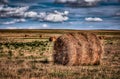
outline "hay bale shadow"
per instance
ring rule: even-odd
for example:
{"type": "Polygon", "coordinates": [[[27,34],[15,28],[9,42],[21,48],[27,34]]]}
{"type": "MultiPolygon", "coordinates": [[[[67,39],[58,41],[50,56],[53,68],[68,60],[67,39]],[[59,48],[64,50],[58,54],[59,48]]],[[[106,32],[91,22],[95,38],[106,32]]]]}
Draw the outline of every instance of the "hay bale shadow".
{"type": "Polygon", "coordinates": [[[67,65],[96,65],[100,64],[100,61],[102,50],[101,42],[100,41],[95,34],[91,33],[67,33],[69,34],[65,34],[61,36],[58,38],[57,39],[55,42],[54,46],[54,50],[53,57],[54,63],[58,64],[67,65]]]}

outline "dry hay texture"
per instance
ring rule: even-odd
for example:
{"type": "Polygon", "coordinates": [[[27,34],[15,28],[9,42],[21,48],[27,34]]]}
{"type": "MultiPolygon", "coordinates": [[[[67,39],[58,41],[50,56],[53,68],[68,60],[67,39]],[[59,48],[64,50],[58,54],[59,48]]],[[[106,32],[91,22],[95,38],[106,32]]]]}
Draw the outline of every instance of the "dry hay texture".
{"type": "Polygon", "coordinates": [[[49,41],[53,42],[56,41],[56,37],[54,36],[55,37],[51,37],[50,36],[49,41]]]}
{"type": "Polygon", "coordinates": [[[100,64],[100,61],[102,50],[101,42],[100,41],[95,34],[91,33],[67,33],[69,34],[65,34],[59,37],[55,42],[54,47],[54,51],[53,55],[54,63],[58,64],[67,65],[96,65],[100,64]]]}

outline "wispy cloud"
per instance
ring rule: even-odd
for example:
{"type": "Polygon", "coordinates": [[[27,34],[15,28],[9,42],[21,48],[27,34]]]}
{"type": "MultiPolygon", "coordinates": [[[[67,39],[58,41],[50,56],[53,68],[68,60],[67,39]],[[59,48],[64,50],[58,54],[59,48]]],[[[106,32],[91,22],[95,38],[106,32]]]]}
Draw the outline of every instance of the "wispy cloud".
{"type": "Polygon", "coordinates": [[[8,29],[18,29],[20,28],[16,27],[12,26],[14,27],[10,26],[5,28],[8,29]]]}

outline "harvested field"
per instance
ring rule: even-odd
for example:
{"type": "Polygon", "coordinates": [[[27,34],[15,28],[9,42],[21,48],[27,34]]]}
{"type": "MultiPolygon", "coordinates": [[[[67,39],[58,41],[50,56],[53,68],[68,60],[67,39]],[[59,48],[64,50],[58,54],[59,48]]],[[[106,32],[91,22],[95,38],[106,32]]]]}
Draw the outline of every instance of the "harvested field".
{"type": "MultiPolygon", "coordinates": [[[[0,30],[0,79],[119,79],[120,77],[120,31],[111,31],[113,30],[105,31],[107,30],[101,31],[92,31],[68,30],[0,30]],[[60,49],[60,47],[54,47],[54,45],[59,44],[61,44],[57,42],[59,38],[60,43],[65,45],[64,46],[60,45],[62,50],[64,49],[67,50],[67,53],[71,58],[70,59],[73,57],[72,53],[76,54],[72,60],[72,61],[68,63],[68,60],[65,60],[66,64],[60,61],[60,63],[54,64],[52,57],[54,53],[55,55],[54,48],[56,51],[56,48],[60,49]],[[96,60],[101,63],[96,63],[99,65],[94,65],[93,61],[95,60],[96,60]],[[83,52],[85,53],[82,53],[82,58],[80,58],[79,53],[80,53],[83,52]],[[93,49],[91,53],[89,55],[88,52],[90,52],[90,49],[93,49]],[[98,52],[98,51],[103,51],[99,53],[98,52]],[[84,60],[82,60],[80,59],[85,58],[84,60]],[[87,57],[88,59],[89,60],[85,60],[87,57]],[[27,36],[25,38],[25,35],[29,35],[27,36]],[[54,40],[53,36],[54,37],[56,38],[54,40]],[[81,61],[83,62],[81,64],[80,60],[81,61]],[[102,46],[102,50],[101,48],[100,46],[102,46]],[[67,48],[71,48],[69,50],[67,48]],[[70,51],[70,53],[68,53],[68,51],[70,51]],[[71,65],[76,65],[74,66],[71,65]]],[[[60,53],[64,56],[65,52],[61,51],[64,53],[60,53]]]]}

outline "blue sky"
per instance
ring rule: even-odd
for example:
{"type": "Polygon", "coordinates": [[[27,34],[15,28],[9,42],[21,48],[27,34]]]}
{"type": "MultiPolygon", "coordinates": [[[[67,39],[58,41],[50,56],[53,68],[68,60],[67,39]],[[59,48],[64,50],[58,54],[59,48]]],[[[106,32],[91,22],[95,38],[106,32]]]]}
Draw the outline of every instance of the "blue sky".
{"type": "MultiPolygon", "coordinates": [[[[10,2],[7,9],[1,6],[1,10],[7,10],[6,13],[1,14],[1,15],[0,20],[0,29],[6,28],[7,29],[43,29],[120,29],[120,6],[115,4],[105,5],[106,4],[87,8],[88,7],[72,8],[70,7],[65,5],[50,3],[43,3],[46,2],[52,2],[55,0],[9,0],[10,2]],[[60,17],[65,18],[67,17],[68,19],[64,21],[65,20],[63,20],[59,22],[52,22],[52,20],[51,19],[48,23],[45,18],[49,16],[50,17],[51,17],[50,14],[56,14],[56,10],[58,14],[63,14],[65,10],[66,11],[69,13],[67,15],[63,15],[58,18],[62,18],[60,17]],[[99,22],[99,21],[96,22],[86,21],[86,18],[93,18],[94,20],[94,17],[98,17],[96,18],[101,19],[103,20],[99,22]],[[42,17],[41,17],[44,12],[45,14],[44,18],[42,17]],[[19,10],[23,10],[23,12],[21,11],[19,13],[18,8],[19,10]],[[11,5],[16,5],[14,6],[16,7],[11,7],[11,5]],[[4,18],[1,18],[2,16],[3,15],[5,15],[5,17],[3,16],[4,18]],[[33,17],[28,17],[31,16],[33,17]]],[[[57,15],[53,15],[55,16],[57,15]]]]}

